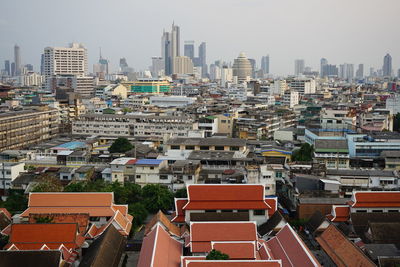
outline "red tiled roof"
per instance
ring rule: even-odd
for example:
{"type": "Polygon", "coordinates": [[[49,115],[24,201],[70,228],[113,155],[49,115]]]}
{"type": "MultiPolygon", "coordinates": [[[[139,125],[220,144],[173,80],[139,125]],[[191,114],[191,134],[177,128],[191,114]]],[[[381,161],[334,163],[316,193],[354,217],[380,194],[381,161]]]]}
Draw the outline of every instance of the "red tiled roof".
{"type": "Polygon", "coordinates": [[[188,260],[204,260],[207,258],[204,256],[182,256],[181,259],[181,265],[182,267],[186,267],[187,266],[186,264],[188,260]]]}
{"type": "Polygon", "coordinates": [[[352,201],[355,203],[351,203],[353,208],[366,207],[400,207],[400,191],[373,191],[375,192],[367,191],[362,191],[358,192],[354,192],[352,201]]]}
{"type": "Polygon", "coordinates": [[[358,266],[362,267],[375,266],[363,252],[358,248],[341,233],[335,226],[331,224],[320,236],[316,238],[318,242],[324,250],[330,257],[336,265],[340,267],[351,266],[358,266]]]}
{"type": "Polygon", "coordinates": [[[267,241],[266,241],[270,254],[273,259],[282,259],[282,266],[321,266],[304,243],[300,238],[287,223],[276,235],[276,236],[267,241]]]}
{"type": "Polygon", "coordinates": [[[130,232],[132,225],[132,216],[130,216],[130,220],[131,219],[129,222],[129,218],[123,215],[121,212],[117,211],[114,216],[113,221],[117,223],[119,227],[116,227],[121,234],[125,236],[128,236],[130,232]]]}
{"type": "Polygon", "coordinates": [[[176,267],[180,266],[181,258],[183,251],[183,244],[170,236],[166,230],[158,223],[151,232],[144,238],[139,258],[138,267],[146,267],[150,266],[155,267],[176,267]]]}
{"type": "Polygon", "coordinates": [[[333,205],[332,208],[332,212],[331,217],[332,215],[331,221],[334,222],[345,222],[349,220],[350,211],[350,207],[346,205],[333,205]]]}
{"type": "Polygon", "coordinates": [[[115,213],[115,211],[110,207],[70,207],[67,206],[63,207],[28,207],[21,215],[21,217],[29,217],[30,214],[64,214],[66,213],[73,214],[86,213],[90,215],[88,216],[95,217],[112,217],[115,213]]]}
{"type": "Polygon", "coordinates": [[[175,198],[175,207],[176,213],[172,220],[170,221],[177,223],[181,223],[185,222],[185,214],[183,210],[183,207],[188,203],[188,199],[184,198],[175,198]]]}
{"type": "Polygon", "coordinates": [[[186,266],[189,267],[280,267],[282,266],[280,261],[270,261],[256,260],[258,261],[252,260],[228,260],[224,261],[218,260],[214,261],[208,260],[188,260],[186,266]]]}
{"type": "Polygon", "coordinates": [[[265,202],[270,206],[270,209],[268,211],[268,216],[270,217],[274,214],[277,209],[278,201],[277,197],[267,197],[269,198],[265,198],[265,202]]]}
{"type": "Polygon", "coordinates": [[[11,234],[8,246],[9,247],[13,244],[21,250],[25,250],[40,249],[45,244],[51,249],[58,249],[62,244],[69,249],[74,249],[79,247],[84,243],[84,238],[77,235],[78,229],[78,225],[73,223],[61,223],[59,224],[12,224],[11,229],[11,234]]]}
{"type": "Polygon", "coordinates": [[[113,193],[105,192],[97,193],[81,193],[83,192],[75,193],[69,193],[60,192],[56,193],[29,193],[29,199],[28,206],[31,207],[111,207],[113,203],[113,193]]]}
{"type": "Polygon", "coordinates": [[[199,185],[188,185],[187,188],[188,193],[188,197],[190,201],[264,201],[264,194],[265,190],[263,185],[251,185],[247,184],[243,185],[226,185],[222,184],[212,185],[199,185]]]}
{"type": "Polygon", "coordinates": [[[0,213],[4,213],[6,217],[7,217],[10,221],[12,217],[8,210],[5,208],[0,208],[0,213]]]}
{"type": "Polygon", "coordinates": [[[191,251],[194,252],[207,252],[211,250],[211,241],[257,241],[257,231],[255,222],[192,222],[190,226],[191,227],[190,231],[191,251]]]}
{"type": "Polygon", "coordinates": [[[186,210],[234,210],[232,209],[238,210],[252,209],[251,210],[257,209],[261,209],[265,210],[271,208],[263,201],[200,201],[192,202],[194,201],[189,201],[189,203],[183,208],[186,210]]]}
{"type": "Polygon", "coordinates": [[[256,257],[256,241],[245,242],[241,241],[239,242],[212,242],[212,249],[214,249],[226,254],[229,255],[229,259],[244,259],[242,260],[249,259],[254,260],[256,257]]]}

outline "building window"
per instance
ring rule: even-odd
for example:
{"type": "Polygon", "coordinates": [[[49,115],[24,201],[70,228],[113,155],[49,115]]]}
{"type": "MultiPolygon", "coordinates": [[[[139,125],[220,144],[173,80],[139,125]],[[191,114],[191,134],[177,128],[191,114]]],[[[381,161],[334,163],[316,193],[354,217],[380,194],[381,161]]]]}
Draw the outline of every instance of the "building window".
{"type": "Polygon", "coordinates": [[[62,176],[63,181],[64,180],[68,180],[69,178],[70,177],[63,175],[65,176],[62,176]]]}
{"type": "Polygon", "coordinates": [[[196,148],[194,146],[188,145],[184,147],[186,148],[184,149],[189,150],[193,150],[196,148]]]}
{"type": "Polygon", "coordinates": [[[215,150],[224,150],[224,147],[222,146],[215,146],[215,150]]]}
{"type": "Polygon", "coordinates": [[[355,212],[360,213],[366,213],[368,211],[366,210],[358,210],[355,212]]]}
{"type": "Polygon", "coordinates": [[[188,180],[192,180],[192,175],[188,175],[187,178],[188,180]]]}
{"type": "Polygon", "coordinates": [[[200,150],[209,150],[209,146],[200,146],[200,150]]]}
{"type": "Polygon", "coordinates": [[[231,149],[229,150],[234,151],[239,151],[239,147],[234,146],[229,148],[231,149]]]}
{"type": "Polygon", "coordinates": [[[254,215],[257,216],[265,215],[265,210],[254,210],[254,215]]]}
{"type": "Polygon", "coordinates": [[[163,180],[167,180],[168,179],[168,175],[160,175],[160,179],[163,180]]]}
{"type": "Polygon", "coordinates": [[[234,211],[232,210],[221,210],[221,212],[226,213],[231,213],[234,211]]]}
{"type": "Polygon", "coordinates": [[[206,213],[214,213],[218,211],[215,210],[205,210],[206,213]]]}
{"type": "Polygon", "coordinates": [[[151,165],[150,170],[154,170],[154,167],[152,166],[151,165]]]}
{"type": "Polygon", "coordinates": [[[138,179],[141,179],[141,175],[136,175],[137,180],[138,179]]]}
{"type": "Polygon", "coordinates": [[[172,145],[171,148],[171,150],[180,150],[180,146],[178,145],[172,145]]]}
{"type": "Polygon", "coordinates": [[[383,210],[372,210],[372,212],[383,212],[383,210]]]}
{"type": "Polygon", "coordinates": [[[388,210],[388,212],[399,212],[399,210],[388,210]]]}

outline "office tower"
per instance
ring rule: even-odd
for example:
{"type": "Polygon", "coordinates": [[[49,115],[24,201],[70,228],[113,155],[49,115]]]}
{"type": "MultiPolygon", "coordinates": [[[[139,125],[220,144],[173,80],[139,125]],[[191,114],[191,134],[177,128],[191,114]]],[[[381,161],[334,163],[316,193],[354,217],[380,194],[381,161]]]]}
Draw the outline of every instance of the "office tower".
{"type": "Polygon", "coordinates": [[[239,82],[247,81],[251,78],[252,72],[252,67],[251,63],[244,53],[242,51],[234,61],[233,67],[232,68],[233,72],[233,76],[236,76],[239,82]]]}
{"type": "Polygon", "coordinates": [[[13,61],[11,64],[11,76],[14,77],[16,73],[15,67],[15,63],[13,61]]]}
{"type": "Polygon", "coordinates": [[[359,64],[358,67],[356,74],[356,78],[362,79],[364,76],[364,64],[359,64]]]}
{"type": "Polygon", "coordinates": [[[210,67],[210,73],[209,71],[210,76],[210,80],[214,81],[217,80],[221,79],[221,69],[219,65],[215,64],[211,64],[210,67]]]}
{"type": "Polygon", "coordinates": [[[383,72],[383,76],[387,77],[391,77],[392,75],[392,56],[391,58],[390,54],[386,54],[384,58],[383,66],[382,70],[383,72]]]}
{"type": "Polygon", "coordinates": [[[44,54],[41,54],[41,62],[40,71],[41,75],[44,75],[44,54]]]}
{"type": "Polygon", "coordinates": [[[59,75],[70,74],[82,77],[86,75],[88,67],[87,62],[87,49],[81,44],[73,43],[68,47],[46,47],[44,50],[44,75],[48,77],[55,75],[59,75]]]}
{"type": "Polygon", "coordinates": [[[194,44],[196,42],[192,41],[185,41],[184,48],[184,56],[186,56],[193,60],[194,58],[195,51],[194,44]]]}
{"type": "Polygon", "coordinates": [[[338,67],[337,69],[336,65],[327,64],[323,66],[323,68],[322,73],[323,73],[322,77],[338,77],[338,67]]]}
{"type": "Polygon", "coordinates": [[[98,63],[93,65],[93,73],[98,77],[102,79],[105,79],[105,75],[108,75],[109,73],[109,61],[106,59],[102,57],[101,48],[100,49],[99,59],[98,63]]]}
{"type": "Polygon", "coordinates": [[[354,78],[354,66],[355,65],[351,64],[344,63],[339,66],[339,78],[350,81],[351,80],[354,78]]]}
{"type": "Polygon", "coordinates": [[[200,65],[202,68],[202,77],[206,77],[208,72],[207,68],[206,55],[206,43],[204,42],[202,42],[199,47],[199,61],[200,65]]]}
{"type": "Polygon", "coordinates": [[[164,75],[164,67],[165,69],[164,61],[162,57],[152,57],[152,64],[151,69],[152,77],[155,78],[159,77],[164,75]]]}
{"type": "Polygon", "coordinates": [[[325,74],[324,71],[324,65],[325,67],[328,63],[328,60],[325,58],[321,58],[320,63],[320,76],[323,77],[327,76],[326,72],[325,74]]]}
{"type": "Polygon", "coordinates": [[[252,75],[250,76],[255,77],[256,64],[256,60],[254,59],[249,59],[250,62],[252,67],[252,75]]]}
{"type": "Polygon", "coordinates": [[[222,87],[226,87],[226,83],[228,82],[232,82],[233,80],[233,69],[228,67],[229,66],[224,65],[221,69],[221,85],[222,87]]]}
{"type": "Polygon", "coordinates": [[[10,62],[9,60],[5,60],[4,64],[5,70],[5,74],[6,72],[7,76],[10,76],[11,74],[11,67],[10,62]]]}
{"type": "Polygon", "coordinates": [[[193,64],[192,60],[188,57],[184,56],[179,56],[174,58],[174,65],[173,63],[174,74],[193,74],[193,64]]]}
{"type": "Polygon", "coordinates": [[[174,62],[174,58],[178,56],[180,56],[180,28],[173,23],[171,32],[163,32],[161,43],[162,43],[161,48],[161,56],[163,57],[165,64],[165,74],[168,75],[174,74],[174,68],[173,70],[174,62]]]}
{"type": "Polygon", "coordinates": [[[294,72],[296,76],[302,74],[304,72],[305,62],[303,59],[298,59],[296,60],[295,61],[295,72],[294,72]]]}
{"type": "Polygon", "coordinates": [[[369,76],[372,77],[376,76],[376,75],[375,71],[373,67],[370,67],[370,72],[369,76]]]}
{"type": "Polygon", "coordinates": [[[125,68],[129,67],[127,63],[126,58],[120,58],[120,62],[119,65],[122,71],[123,68],[125,68]]]}
{"type": "Polygon", "coordinates": [[[270,65],[268,64],[270,64],[269,59],[269,55],[265,56],[264,55],[261,59],[261,70],[262,70],[264,74],[268,74],[270,73],[269,70],[270,65]]]}
{"type": "Polygon", "coordinates": [[[27,71],[33,71],[33,65],[31,64],[26,64],[25,67],[27,71]]]}
{"type": "Polygon", "coordinates": [[[15,71],[15,76],[16,76],[21,74],[21,62],[20,47],[17,45],[15,45],[14,48],[14,55],[15,71]]]}

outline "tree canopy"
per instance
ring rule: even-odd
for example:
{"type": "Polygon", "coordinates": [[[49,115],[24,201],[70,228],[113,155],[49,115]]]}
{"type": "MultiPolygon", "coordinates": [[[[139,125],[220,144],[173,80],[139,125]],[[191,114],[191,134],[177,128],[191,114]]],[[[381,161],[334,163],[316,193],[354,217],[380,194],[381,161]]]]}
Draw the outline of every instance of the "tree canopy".
{"type": "Polygon", "coordinates": [[[59,192],[63,191],[63,187],[59,179],[55,177],[50,175],[45,174],[39,178],[37,184],[33,187],[32,192],[59,192]]]}
{"type": "Polygon", "coordinates": [[[169,189],[160,185],[156,184],[149,184],[145,186],[142,189],[144,204],[147,210],[154,213],[158,211],[159,210],[165,211],[171,208],[173,204],[173,195],[169,189]]]}
{"type": "Polygon", "coordinates": [[[314,147],[311,145],[307,143],[305,143],[301,145],[300,149],[294,150],[292,154],[292,161],[312,161],[313,157],[314,147]]]}
{"type": "Polygon", "coordinates": [[[213,251],[212,249],[206,257],[206,260],[229,260],[229,255],[223,253],[217,250],[213,249],[213,251]]]}
{"type": "Polygon", "coordinates": [[[129,141],[128,139],[121,137],[119,138],[117,138],[110,147],[109,150],[110,153],[123,153],[128,151],[132,149],[133,147],[133,146],[129,141]]]}

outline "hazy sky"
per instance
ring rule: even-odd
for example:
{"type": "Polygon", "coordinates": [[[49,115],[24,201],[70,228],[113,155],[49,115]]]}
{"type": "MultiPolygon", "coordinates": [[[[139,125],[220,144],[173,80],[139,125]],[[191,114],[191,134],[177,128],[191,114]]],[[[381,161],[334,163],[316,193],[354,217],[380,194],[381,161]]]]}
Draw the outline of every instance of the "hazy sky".
{"type": "Polygon", "coordinates": [[[207,60],[209,64],[218,59],[232,61],[243,50],[249,58],[255,58],[259,66],[261,55],[270,54],[271,72],[275,74],[290,74],[294,72],[294,59],[303,57],[308,65],[319,71],[319,59],[325,56],[331,64],[351,63],[356,64],[365,63],[365,73],[369,73],[369,67],[381,68],[384,54],[389,53],[393,56],[393,68],[396,72],[400,65],[400,0],[204,0],[34,0],[0,0],[0,55],[1,69],[5,59],[13,59],[13,47],[16,43],[21,47],[22,63],[33,63],[37,71],[39,68],[40,56],[45,46],[64,46],[73,41],[83,43],[88,49],[90,72],[94,62],[98,60],[99,47],[102,47],[103,56],[109,59],[113,70],[117,68],[120,57],[126,57],[129,65],[138,70],[147,68],[151,63],[151,56],[160,56],[160,40],[163,28],[169,30],[173,21],[181,27],[181,54],[184,40],[195,40],[197,45],[204,40],[207,44],[207,60]]]}

